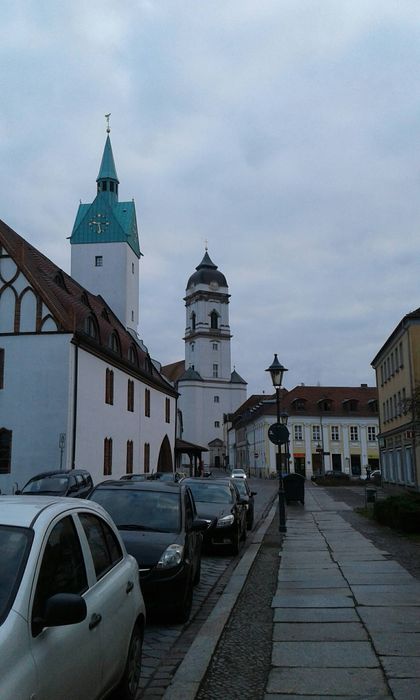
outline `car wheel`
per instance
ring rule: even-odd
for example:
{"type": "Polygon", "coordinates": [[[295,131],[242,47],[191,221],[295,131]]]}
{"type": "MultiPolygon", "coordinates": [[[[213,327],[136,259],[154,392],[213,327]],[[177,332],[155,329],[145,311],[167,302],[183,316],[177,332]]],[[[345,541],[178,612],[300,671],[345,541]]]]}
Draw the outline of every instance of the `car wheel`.
{"type": "Polygon", "coordinates": [[[179,605],[175,607],[174,611],[173,618],[176,623],[186,623],[190,616],[192,606],[193,596],[193,584],[192,577],[190,577],[187,584],[183,600],[179,605]]]}
{"type": "Polygon", "coordinates": [[[240,537],[239,528],[236,528],[235,532],[232,538],[231,549],[232,553],[236,556],[239,552],[240,546],[240,537]]]}
{"type": "Polygon", "coordinates": [[[135,700],[137,694],[141,671],[142,648],[143,642],[143,630],[139,623],[136,623],[131,638],[127,656],[126,664],[123,677],[118,687],[115,692],[114,700],[135,700]]]}
{"type": "Polygon", "coordinates": [[[193,582],[195,586],[199,584],[201,576],[201,558],[199,555],[198,560],[196,570],[193,582]]]}

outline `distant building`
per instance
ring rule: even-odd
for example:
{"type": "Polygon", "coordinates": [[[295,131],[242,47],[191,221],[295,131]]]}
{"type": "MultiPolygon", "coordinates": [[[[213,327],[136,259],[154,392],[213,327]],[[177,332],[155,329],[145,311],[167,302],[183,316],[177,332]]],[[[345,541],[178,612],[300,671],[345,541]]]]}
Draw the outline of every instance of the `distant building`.
{"type": "MultiPolygon", "coordinates": [[[[299,473],[307,478],[331,470],[343,472],[355,477],[366,474],[366,468],[375,469],[379,467],[379,456],[377,436],[379,427],[377,393],[376,388],[365,385],[358,387],[325,387],[300,385],[289,391],[281,389],[281,411],[288,414],[287,426],[290,434],[288,471],[299,473]]],[[[235,454],[235,466],[244,468],[251,474],[267,476],[276,471],[276,446],[268,439],[268,428],[277,421],[276,396],[258,395],[250,398],[229,417],[229,442],[235,454]]]]}
{"type": "Polygon", "coordinates": [[[229,460],[227,447],[224,437],[224,415],[232,412],[245,400],[247,383],[231,366],[231,335],[229,321],[229,290],[225,276],[212,261],[206,251],[202,260],[188,280],[184,301],[186,306],[185,351],[185,360],[161,368],[165,375],[174,382],[179,394],[178,406],[182,414],[183,439],[204,446],[208,451],[203,453],[203,462],[205,466],[224,466],[229,460]]]}
{"type": "Polygon", "coordinates": [[[177,392],[164,377],[136,333],[138,318],[138,264],[140,256],[134,202],[118,203],[118,182],[108,135],[98,179],[98,193],[93,203],[80,205],[72,236],[72,270],[78,281],[68,275],[4,223],[0,221],[0,491],[5,494],[21,486],[37,472],[60,468],[87,468],[95,482],[134,471],[173,470],[174,460],[177,392]]]}
{"type": "Polygon", "coordinates": [[[420,481],[420,436],[419,432],[420,402],[420,308],[403,318],[388,338],[373,360],[372,365],[375,370],[378,390],[380,425],[380,445],[382,477],[390,488],[406,488],[419,491],[420,481]]]}

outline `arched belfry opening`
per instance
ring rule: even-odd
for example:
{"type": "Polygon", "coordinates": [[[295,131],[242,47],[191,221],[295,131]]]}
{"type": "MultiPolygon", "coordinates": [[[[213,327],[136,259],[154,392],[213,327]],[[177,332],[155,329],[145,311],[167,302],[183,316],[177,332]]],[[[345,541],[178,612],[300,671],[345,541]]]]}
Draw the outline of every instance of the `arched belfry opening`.
{"type": "Polygon", "coordinates": [[[167,434],[163,440],[160,449],[157,466],[157,471],[164,472],[173,472],[173,458],[170,444],[167,434]]]}

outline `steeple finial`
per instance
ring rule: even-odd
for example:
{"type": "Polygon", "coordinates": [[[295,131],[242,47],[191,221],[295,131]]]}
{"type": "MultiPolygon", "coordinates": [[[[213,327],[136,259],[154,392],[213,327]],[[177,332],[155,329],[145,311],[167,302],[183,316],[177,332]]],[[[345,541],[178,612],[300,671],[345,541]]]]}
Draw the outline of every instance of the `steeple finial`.
{"type": "Polygon", "coordinates": [[[208,252],[208,241],[209,240],[205,239],[205,251],[208,252]]]}
{"type": "Polygon", "coordinates": [[[105,114],[105,116],[107,123],[107,128],[106,130],[109,135],[110,131],[110,123],[109,125],[111,113],[107,113],[109,114],[105,114]]]}

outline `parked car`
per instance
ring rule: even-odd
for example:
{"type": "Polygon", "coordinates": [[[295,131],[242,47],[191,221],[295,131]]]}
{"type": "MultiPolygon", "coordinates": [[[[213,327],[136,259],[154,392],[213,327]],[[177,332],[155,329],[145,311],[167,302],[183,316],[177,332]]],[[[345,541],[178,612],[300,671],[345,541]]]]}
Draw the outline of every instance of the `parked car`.
{"type": "Polygon", "coordinates": [[[139,681],[143,633],[145,621],[145,607],[138,579],[137,563],[126,551],[116,528],[108,514],[99,506],[86,500],[68,499],[43,496],[0,496],[0,670],[1,700],[13,700],[36,697],[45,700],[97,700],[118,688],[118,698],[135,700],[139,681]]]}
{"type": "Polygon", "coordinates": [[[198,515],[210,524],[204,535],[204,542],[208,545],[223,545],[230,544],[233,553],[238,554],[240,546],[240,541],[246,539],[247,533],[246,515],[247,511],[246,507],[247,503],[246,499],[241,497],[232,479],[204,479],[197,478],[188,478],[182,481],[191,489],[196,504],[198,515]]]}
{"type": "Polygon", "coordinates": [[[312,481],[321,483],[325,480],[331,481],[348,482],[350,481],[350,477],[348,474],[338,470],[328,470],[323,474],[313,475],[311,478],[312,481]]]}
{"type": "Polygon", "coordinates": [[[201,567],[202,531],[208,527],[208,523],[198,518],[195,504],[189,488],[184,485],[184,481],[177,483],[163,480],[129,481],[104,481],[95,487],[88,498],[101,504],[110,514],[117,526],[127,549],[137,560],[141,586],[148,611],[169,613],[174,620],[184,623],[189,618],[193,596],[193,586],[199,582],[201,567]]]}
{"type": "Polygon", "coordinates": [[[62,471],[62,470],[47,471],[37,474],[28,481],[22,489],[16,491],[17,496],[21,494],[59,496],[68,496],[72,497],[85,498],[93,487],[93,482],[90,473],[86,470],[76,469],[62,471]]]}
{"type": "Polygon", "coordinates": [[[230,476],[233,478],[235,478],[246,479],[247,477],[246,472],[242,469],[238,468],[234,468],[236,469],[233,469],[230,476]]]}
{"type": "Polygon", "coordinates": [[[140,481],[146,481],[149,475],[145,474],[126,474],[120,477],[121,480],[140,481]]]}
{"type": "Polygon", "coordinates": [[[366,474],[359,477],[361,480],[369,482],[370,481],[376,485],[380,485],[382,479],[381,475],[381,471],[379,469],[377,470],[373,470],[370,474],[369,479],[366,474]]]}
{"type": "Polygon", "coordinates": [[[257,495],[257,492],[251,490],[248,479],[235,479],[235,486],[239,493],[242,498],[246,500],[246,505],[247,511],[246,513],[247,529],[250,530],[252,529],[254,520],[254,496],[257,495]]]}

